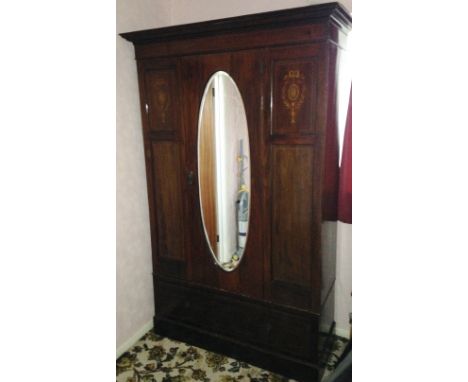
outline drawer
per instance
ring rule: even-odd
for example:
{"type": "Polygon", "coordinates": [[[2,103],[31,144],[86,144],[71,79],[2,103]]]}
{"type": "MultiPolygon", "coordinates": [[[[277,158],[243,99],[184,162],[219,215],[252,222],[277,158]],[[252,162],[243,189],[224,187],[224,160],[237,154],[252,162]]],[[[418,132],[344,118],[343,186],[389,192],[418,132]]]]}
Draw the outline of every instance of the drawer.
{"type": "Polygon", "coordinates": [[[189,288],[181,284],[158,281],[155,293],[156,313],[157,318],[165,318],[188,325],[216,334],[228,337],[234,340],[261,346],[267,345],[267,324],[269,310],[266,305],[245,298],[203,288],[191,287],[189,288]]]}
{"type": "Polygon", "coordinates": [[[314,315],[295,313],[272,309],[269,316],[268,329],[268,343],[272,350],[310,361],[314,361],[316,356],[318,333],[318,318],[314,315]]]}

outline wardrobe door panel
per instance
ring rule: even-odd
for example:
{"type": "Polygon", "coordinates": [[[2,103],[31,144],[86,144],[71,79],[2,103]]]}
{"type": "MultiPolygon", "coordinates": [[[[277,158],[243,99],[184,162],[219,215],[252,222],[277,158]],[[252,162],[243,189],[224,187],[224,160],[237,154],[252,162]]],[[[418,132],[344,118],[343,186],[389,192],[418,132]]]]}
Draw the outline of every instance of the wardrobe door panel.
{"type": "Polygon", "coordinates": [[[214,288],[219,288],[219,273],[226,273],[217,266],[211,254],[205,235],[201,215],[198,170],[198,154],[197,150],[199,113],[205,88],[211,76],[217,71],[221,70],[230,73],[230,54],[222,54],[182,57],[180,63],[182,96],[183,100],[181,111],[187,142],[185,146],[187,172],[193,173],[193,180],[188,188],[187,199],[188,225],[190,229],[190,245],[187,258],[188,268],[188,280],[214,288]]]}
{"type": "Polygon", "coordinates": [[[246,113],[250,145],[251,201],[249,231],[244,255],[238,269],[238,279],[237,292],[243,295],[256,298],[263,298],[263,289],[264,281],[263,272],[265,235],[263,234],[265,203],[263,192],[265,180],[264,174],[265,170],[264,158],[265,154],[265,146],[263,136],[263,129],[264,121],[262,111],[262,101],[264,97],[264,56],[262,50],[246,50],[233,53],[231,59],[231,75],[238,87],[242,97],[246,113]]]}
{"type": "Polygon", "coordinates": [[[325,80],[321,68],[323,47],[317,43],[298,47],[279,48],[270,50],[269,62],[271,98],[270,102],[271,110],[269,138],[270,149],[271,243],[271,277],[270,290],[271,298],[274,302],[316,312],[320,312],[320,232],[321,152],[322,112],[319,107],[321,100],[319,92],[325,80]]]}
{"type": "Polygon", "coordinates": [[[263,93],[263,69],[262,50],[247,50],[242,51],[186,57],[181,60],[181,72],[184,79],[183,87],[184,106],[184,123],[187,127],[187,142],[194,142],[186,147],[188,168],[197,173],[198,164],[197,147],[199,110],[204,90],[211,76],[218,71],[224,71],[232,77],[241,95],[246,114],[250,145],[251,183],[251,202],[249,232],[244,255],[237,269],[228,273],[215,264],[206,240],[202,224],[198,179],[191,189],[189,214],[191,223],[190,280],[214,288],[242,295],[259,298],[263,298],[263,241],[262,226],[264,206],[264,200],[262,190],[264,182],[264,148],[262,131],[261,100],[263,93]]]}
{"type": "Polygon", "coordinates": [[[310,223],[313,207],[312,193],[310,192],[314,186],[313,181],[313,151],[307,146],[274,146],[272,150],[273,162],[273,197],[274,203],[272,207],[273,216],[272,227],[273,232],[272,241],[272,263],[275,279],[305,286],[310,284],[310,256],[313,240],[311,236],[312,228],[310,223]]]}
{"type": "Polygon", "coordinates": [[[171,142],[159,141],[152,143],[153,171],[153,175],[155,186],[155,195],[157,230],[157,244],[160,266],[160,270],[169,275],[176,276],[180,276],[183,272],[180,268],[179,262],[185,260],[185,253],[184,244],[185,240],[184,225],[185,220],[184,215],[182,178],[181,163],[181,144],[178,142],[171,142]]]}
{"type": "Polygon", "coordinates": [[[271,293],[274,300],[279,303],[306,309],[311,307],[311,286],[317,273],[313,271],[313,256],[316,251],[319,229],[311,218],[318,207],[313,197],[314,181],[314,152],[312,146],[300,145],[274,145],[272,149],[272,255],[271,265],[272,285],[271,293]]]}
{"type": "Polygon", "coordinates": [[[179,111],[178,90],[176,78],[176,69],[173,67],[166,69],[148,69],[145,74],[145,85],[147,97],[146,110],[148,117],[148,126],[150,131],[158,133],[161,136],[167,135],[168,137],[172,136],[178,131],[179,124],[178,119],[179,111]]]}
{"type": "Polygon", "coordinates": [[[291,47],[271,50],[270,57],[270,63],[272,98],[272,120],[270,133],[273,138],[284,137],[288,138],[309,136],[317,133],[317,109],[319,78],[319,63],[321,49],[318,44],[299,47],[291,47]]]}
{"type": "Polygon", "coordinates": [[[150,205],[150,217],[152,224],[152,240],[154,268],[159,274],[178,278],[185,278],[187,245],[185,193],[184,136],[181,126],[179,94],[179,66],[178,59],[171,59],[142,60],[138,65],[146,156],[148,189],[150,205]]]}

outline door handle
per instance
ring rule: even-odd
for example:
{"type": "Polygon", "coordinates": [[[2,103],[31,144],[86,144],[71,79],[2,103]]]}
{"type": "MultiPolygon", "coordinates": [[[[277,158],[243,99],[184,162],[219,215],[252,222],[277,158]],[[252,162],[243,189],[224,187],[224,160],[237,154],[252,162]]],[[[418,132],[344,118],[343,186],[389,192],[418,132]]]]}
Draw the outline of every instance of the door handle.
{"type": "Polygon", "coordinates": [[[193,185],[195,176],[193,171],[188,171],[187,176],[187,181],[188,185],[193,185]]]}

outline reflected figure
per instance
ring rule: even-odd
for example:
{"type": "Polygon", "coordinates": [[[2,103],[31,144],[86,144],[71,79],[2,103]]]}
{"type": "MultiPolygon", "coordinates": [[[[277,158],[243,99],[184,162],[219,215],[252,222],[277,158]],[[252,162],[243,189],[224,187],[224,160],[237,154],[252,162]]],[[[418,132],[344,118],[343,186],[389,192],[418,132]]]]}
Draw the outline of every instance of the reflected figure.
{"type": "Polygon", "coordinates": [[[249,141],[245,111],[240,92],[231,77],[226,72],[217,72],[209,80],[205,90],[200,110],[198,141],[198,166],[201,208],[203,224],[207,241],[211,252],[217,264],[227,271],[231,271],[235,269],[241,260],[246,246],[248,231],[250,206],[250,162],[249,141]]]}

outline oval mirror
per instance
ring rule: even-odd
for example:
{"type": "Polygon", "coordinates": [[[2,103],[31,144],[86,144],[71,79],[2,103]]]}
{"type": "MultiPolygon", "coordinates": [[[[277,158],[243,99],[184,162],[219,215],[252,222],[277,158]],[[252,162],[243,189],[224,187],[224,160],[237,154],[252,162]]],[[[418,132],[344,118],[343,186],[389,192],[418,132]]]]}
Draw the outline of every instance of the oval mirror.
{"type": "Polygon", "coordinates": [[[250,212],[250,150],[246,115],[241,95],[233,79],[226,72],[218,71],[209,80],[206,86],[200,108],[198,132],[198,172],[201,212],[205,235],[211,252],[217,264],[225,271],[233,271],[241,261],[246,246],[250,212]]]}

